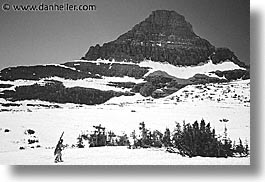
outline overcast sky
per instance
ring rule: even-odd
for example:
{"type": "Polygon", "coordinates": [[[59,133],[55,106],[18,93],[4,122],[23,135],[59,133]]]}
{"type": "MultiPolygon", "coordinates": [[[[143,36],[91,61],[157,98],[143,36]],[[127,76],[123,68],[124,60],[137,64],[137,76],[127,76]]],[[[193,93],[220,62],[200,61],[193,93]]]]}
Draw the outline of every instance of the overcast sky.
{"type": "Polygon", "coordinates": [[[153,10],[161,9],[174,10],[185,17],[187,21],[191,23],[196,34],[206,39],[217,47],[228,47],[238,56],[240,60],[249,64],[249,38],[249,0],[27,0],[1,0],[1,6],[7,2],[12,5],[21,3],[26,4],[39,4],[43,2],[47,4],[67,2],[73,4],[96,4],[97,11],[79,12],[22,12],[6,11],[0,10],[0,69],[10,66],[43,64],[54,63],[62,63],[70,60],[82,58],[90,46],[114,40],[120,35],[128,31],[136,24],[142,21],[151,14],[153,10]]]}

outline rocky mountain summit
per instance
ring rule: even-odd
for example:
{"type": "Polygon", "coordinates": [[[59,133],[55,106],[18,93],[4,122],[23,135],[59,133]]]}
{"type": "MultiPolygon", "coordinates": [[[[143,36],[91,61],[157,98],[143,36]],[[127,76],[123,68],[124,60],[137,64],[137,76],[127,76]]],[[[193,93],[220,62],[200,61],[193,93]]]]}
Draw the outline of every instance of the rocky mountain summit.
{"type": "Polygon", "coordinates": [[[151,15],[143,21],[133,27],[132,29],[120,36],[116,40],[101,45],[91,46],[86,54],[82,59],[86,60],[107,59],[114,59],[117,61],[123,61],[139,63],[145,59],[150,59],[159,62],[167,62],[173,65],[180,66],[198,65],[200,63],[205,63],[210,56],[214,59],[214,63],[218,63],[226,59],[228,59],[239,65],[243,66],[244,64],[239,61],[231,50],[224,48],[216,48],[206,40],[201,38],[195,34],[190,23],[185,20],[184,16],[181,15],[174,11],[162,10],[156,10],[158,11],[153,11],[151,15]]]}
{"type": "Polygon", "coordinates": [[[250,78],[249,69],[244,63],[240,61],[232,51],[227,48],[217,48],[208,41],[200,37],[194,32],[190,23],[185,20],[185,17],[173,11],[163,10],[153,11],[151,15],[115,40],[101,45],[91,46],[85,56],[78,60],[67,62],[62,64],[46,65],[22,66],[6,68],[0,71],[0,97],[10,101],[29,100],[38,100],[61,103],[89,104],[87,105],[101,104],[113,97],[126,96],[131,96],[138,93],[145,97],[161,98],[169,95],[188,85],[199,84],[229,82],[234,80],[250,78]]]}

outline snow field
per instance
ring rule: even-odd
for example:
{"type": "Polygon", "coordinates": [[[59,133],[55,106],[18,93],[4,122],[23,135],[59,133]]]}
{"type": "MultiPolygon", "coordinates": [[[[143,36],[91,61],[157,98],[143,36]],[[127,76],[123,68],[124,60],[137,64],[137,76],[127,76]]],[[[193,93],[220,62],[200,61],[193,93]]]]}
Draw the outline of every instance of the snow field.
{"type": "Polygon", "coordinates": [[[22,151],[6,153],[1,154],[0,157],[1,164],[29,165],[249,165],[249,158],[210,158],[196,157],[190,158],[186,157],[182,157],[179,155],[170,153],[166,153],[164,149],[128,149],[125,147],[99,147],[95,148],[88,148],[80,149],[76,148],[70,149],[65,149],[63,152],[63,163],[54,163],[53,149],[31,149],[26,151],[22,151]]]}
{"type": "MultiPolygon", "coordinates": [[[[169,104],[152,104],[144,103],[137,105],[110,105],[78,108],[68,109],[70,108],[56,109],[41,109],[30,112],[16,112],[12,114],[8,112],[1,113],[1,128],[7,128],[11,130],[8,134],[1,132],[1,149],[0,158],[11,152],[17,151],[19,155],[23,154],[17,149],[21,146],[30,146],[26,143],[20,140],[25,138],[24,133],[25,129],[33,129],[38,137],[42,150],[51,148],[55,146],[62,131],[65,131],[64,139],[64,143],[69,145],[76,144],[78,135],[87,131],[92,131],[92,126],[100,124],[110,130],[117,134],[125,133],[129,135],[134,130],[138,131],[139,123],[144,121],[147,128],[153,130],[157,129],[164,133],[166,127],[172,130],[175,125],[175,121],[182,123],[183,120],[193,123],[196,120],[205,119],[206,122],[211,122],[211,126],[216,129],[216,134],[223,134],[225,125],[228,129],[228,136],[233,140],[238,141],[239,136],[243,142],[246,138],[249,142],[249,128],[250,124],[249,119],[249,108],[244,106],[224,107],[223,104],[209,105],[201,105],[203,104],[191,105],[188,102],[175,105],[169,104]],[[226,123],[222,123],[218,120],[225,118],[230,121],[226,123]],[[134,110],[137,112],[130,112],[134,110]]],[[[93,164],[93,163],[102,164],[95,161],[93,162],[85,160],[80,163],[93,164]]],[[[167,161],[163,163],[171,164],[171,158],[167,161]]],[[[25,152],[33,150],[27,148],[25,152]]],[[[24,159],[18,159],[19,162],[24,159]]],[[[244,161],[247,159],[241,159],[244,161]]],[[[175,154],[177,158],[179,157],[175,154]]]]}
{"type": "MultiPolygon", "coordinates": [[[[112,98],[104,104],[92,106],[70,104],[57,104],[62,108],[48,108],[28,106],[26,104],[40,104],[53,105],[53,103],[38,101],[19,101],[15,103],[22,104],[20,107],[10,106],[11,112],[0,112],[0,160],[1,164],[53,164],[53,147],[55,147],[58,139],[63,131],[65,132],[64,139],[64,143],[70,146],[77,144],[77,137],[83,133],[90,133],[93,129],[93,125],[101,125],[105,127],[107,131],[113,131],[115,134],[120,135],[125,133],[129,136],[133,130],[139,131],[139,123],[144,121],[147,129],[152,131],[157,129],[163,133],[167,127],[172,131],[175,126],[175,122],[179,122],[182,126],[183,119],[187,123],[192,123],[204,119],[206,123],[210,122],[212,128],[215,128],[217,134],[223,134],[225,126],[228,130],[228,137],[232,140],[237,142],[240,137],[244,144],[246,139],[250,144],[250,80],[244,80],[228,83],[200,85],[191,85],[181,89],[177,92],[165,98],[158,99],[146,98],[137,93],[135,96],[123,96],[112,98]],[[35,131],[35,135],[39,142],[29,145],[28,140],[31,136],[25,134],[26,129],[31,129],[35,131]],[[228,123],[220,122],[221,119],[228,119],[228,123]],[[26,150],[18,150],[23,146],[26,150]],[[10,132],[4,132],[7,128],[10,132]],[[35,147],[40,144],[40,148],[35,147]]],[[[66,149],[64,154],[65,164],[153,164],[182,165],[187,164],[192,165],[199,164],[223,164],[227,165],[250,164],[249,158],[232,158],[226,159],[204,158],[197,157],[191,159],[182,157],[176,154],[171,154],[167,153],[163,150],[149,149],[130,150],[122,147],[102,147],[98,148],[88,148],[82,149],[70,148],[66,149]]],[[[0,103],[10,103],[1,98],[0,103]]],[[[1,104],[0,108],[5,108],[1,104]]]]}
{"type": "Polygon", "coordinates": [[[77,87],[92,88],[106,91],[109,90],[117,91],[121,91],[126,92],[124,91],[129,91],[131,90],[126,88],[122,88],[106,85],[110,82],[132,82],[137,84],[138,83],[144,82],[144,80],[142,79],[136,79],[132,77],[128,77],[126,76],[124,77],[104,77],[101,79],[90,78],[75,80],[68,79],[57,77],[53,77],[42,79],[38,81],[32,80],[25,80],[5,81],[0,81],[0,84],[10,84],[15,85],[9,88],[0,88],[0,92],[4,90],[15,90],[15,87],[24,86],[29,86],[34,84],[45,85],[46,82],[43,80],[54,80],[62,82],[64,86],[68,88],[77,87]]]}
{"type": "Polygon", "coordinates": [[[242,69],[246,70],[244,68],[240,67],[232,62],[228,61],[223,62],[218,64],[213,64],[211,60],[208,61],[208,63],[200,65],[201,66],[175,66],[171,64],[167,63],[154,62],[154,61],[149,60],[145,60],[139,64],[139,66],[144,67],[149,67],[151,68],[149,72],[145,74],[147,75],[146,76],[151,73],[158,70],[167,72],[170,75],[178,78],[182,78],[187,79],[195,75],[196,74],[205,74],[211,76],[213,76],[213,74],[209,74],[209,72],[220,70],[219,71],[231,70],[236,69],[242,69]]]}

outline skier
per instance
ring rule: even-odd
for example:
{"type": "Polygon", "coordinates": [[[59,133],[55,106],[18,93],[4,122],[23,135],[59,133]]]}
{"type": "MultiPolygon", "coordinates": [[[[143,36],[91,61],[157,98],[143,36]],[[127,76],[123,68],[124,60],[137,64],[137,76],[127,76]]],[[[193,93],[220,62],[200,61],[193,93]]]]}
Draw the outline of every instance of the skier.
{"type": "Polygon", "coordinates": [[[63,162],[62,157],[62,151],[64,146],[63,145],[63,139],[60,139],[60,140],[57,145],[54,153],[56,157],[55,158],[55,163],[59,162],[63,162]]]}

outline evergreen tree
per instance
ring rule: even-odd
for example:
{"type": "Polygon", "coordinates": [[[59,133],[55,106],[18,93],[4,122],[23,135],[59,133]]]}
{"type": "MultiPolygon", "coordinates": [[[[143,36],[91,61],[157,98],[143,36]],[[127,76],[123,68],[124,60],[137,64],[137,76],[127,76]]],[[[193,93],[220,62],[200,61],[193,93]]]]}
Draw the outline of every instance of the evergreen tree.
{"type": "Polygon", "coordinates": [[[232,142],[228,137],[228,131],[226,126],[225,124],[225,128],[223,140],[223,144],[221,150],[222,150],[222,154],[220,155],[223,155],[225,157],[231,156],[233,155],[232,148],[232,142]]]}
{"type": "Polygon", "coordinates": [[[170,131],[167,127],[166,129],[162,140],[162,142],[165,147],[169,147],[172,146],[171,141],[170,131]]]}
{"type": "Polygon", "coordinates": [[[203,133],[205,132],[206,128],[204,119],[202,119],[200,125],[200,132],[203,133]]]}
{"type": "Polygon", "coordinates": [[[248,156],[249,154],[249,149],[248,142],[249,141],[245,140],[245,145],[244,152],[245,156],[248,156]]]}
{"type": "Polygon", "coordinates": [[[239,143],[236,148],[236,152],[239,154],[241,155],[239,156],[242,156],[244,152],[244,147],[242,143],[242,141],[239,137],[239,143]]]}
{"type": "Polygon", "coordinates": [[[236,150],[236,146],[237,148],[236,143],[234,139],[232,147],[233,152],[237,151],[236,150]]]}
{"type": "Polygon", "coordinates": [[[163,134],[157,130],[153,131],[152,137],[152,141],[151,146],[156,147],[160,147],[158,148],[162,147],[162,140],[163,134]]]}
{"type": "Polygon", "coordinates": [[[201,137],[199,129],[199,125],[197,121],[195,121],[193,125],[192,134],[191,148],[192,152],[195,156],[202,151],[200,148],[202,145],[202,143],[200,146],[200,142],[204,142],[199,140],[201,140],[201,137]]]}
{"type": "Polygon", "coordinates": [[[128,134],[124,134],[120,136],[119,136],[117,140],[116,141],[118,146],[125,146],[129,145],[129,141],[127,135],[128,134]]]}
{"type": "Polygon", "coordinates": [[[174,132],[173,137],[173,141],[174,147],[178,148],[181,154],[183,155],[187,155],[191,157],[193,156],[224,157],[233,156],[232,143],[232,142],[228,137],[227,132],[227,128],[225,127],[224,137],[220,140],[219,141],[215,134],[215,129],[211,130],[210,123],[206,124],[205,126],[205,122],[202,118],[200,125],[196,120],[192,125],[183,123],[183,130],[181,130],[181,126],[177,123],[174,132]]]}
{"type": "Polygon", "coordinates": [[[83,140],[80,134],[77,139],[77,147],[80,148],[84,148],[83,141],[83,140]]]}
{"type": "Polygon", "coordinates": [[[182,144],[183,132],[182,133],[180,123],[176,122],[176,126],[173,133],[173,141],[175,146],[178,146],[182,144]]]}
{"type": "Polygon", "coordinates": [[[112,145],[111,146],[115,145],[115,143],[113,139],[113,137],[115,137],[117,136],[113,133],[115,132],[109,131],[108,134],[108,145],[112,145]]]}
{"type": "Polygon", "coordinates": [[[148,143],[147,140],[147,129],[145,128],[145,124],[146,123],[142,122],[140,124],[139,130],[140,128],[141,133],[141,137],[140,141],[141,143],[141,147],[146,147],[147,143],[148,143]]]}
{"type": "Polygon", "coordinates": [[[130,136],[132,137],[133,141],[133,143],[131,145],[134,147],[132,148],[137,148],[138,147],[136,133],[134,129],[130,136]]]}
{"type": "Polygon", "coordinates": [[[147,134],[145,143],[150,146],[151,146],[153,138],[153,136],[151,132],[152,131],[147,130],[147,134]]]}

